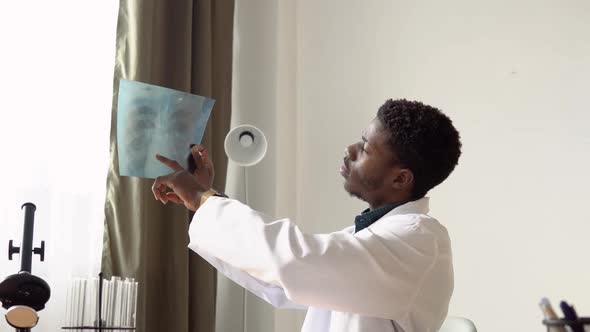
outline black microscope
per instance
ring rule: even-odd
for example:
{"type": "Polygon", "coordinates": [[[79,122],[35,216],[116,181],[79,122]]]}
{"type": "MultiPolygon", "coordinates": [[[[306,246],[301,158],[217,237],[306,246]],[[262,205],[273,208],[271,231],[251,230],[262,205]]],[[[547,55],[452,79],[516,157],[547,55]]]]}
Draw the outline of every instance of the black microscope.
{"type": "Polygon", "coordinates": [[[8,256],[11,261],[14,254],[20,254],[21,260],[21,266],[20,271],[16,274],[8,276],[5,280],[0,283],[0,301],[2,305],[7,310],[5,317],[9,325],[15,328],[17,332],[30,332],[32,328],[36,326],[39,318],[37,312],[45,308],[45,305],[50,297],[50,287],[43,279],[31,274],[32,258],[32,254],[38,254],[41,261],[44,261],[45,251],[45,243],[41,240],[41,247],[37,248],[33,248],[34,214],[36,210],[36,206],[31,203],[26,203],[20,208],[24,210],[24,220],[23,239],[20,248],[13,246],[13,241],[9,240],[8,256]]]}

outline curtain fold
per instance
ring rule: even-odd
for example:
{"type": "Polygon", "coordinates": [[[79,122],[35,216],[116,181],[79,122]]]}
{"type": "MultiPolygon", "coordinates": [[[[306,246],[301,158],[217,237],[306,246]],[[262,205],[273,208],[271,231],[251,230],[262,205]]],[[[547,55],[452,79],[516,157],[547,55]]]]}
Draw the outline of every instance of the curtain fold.
{"type": "Polygon", "coordinates": [[[215,309],[216,273],[212,267],[187,249],[189,215],[184,207],[162,204],[154,200],[150,190],[153,180],[119,176],[116,135],[117,94],[120,79],[134,80],[211,97],[216,100],[202,143],[208,148],[216,169],[215,189],[224,190],[227,165],[227,159],[223,150],[223,141],[230,124],[233,21],[234,0],[159,1],[155,0],[121,0],[120,4],[117,31],[117,45],[111,127],[110,160],[105,208],[105,227],[102,266],[104,274],[135,278],[139,283],[137,318],[137,331],[197,331],[201,332],[214,331],[215,309]]]}

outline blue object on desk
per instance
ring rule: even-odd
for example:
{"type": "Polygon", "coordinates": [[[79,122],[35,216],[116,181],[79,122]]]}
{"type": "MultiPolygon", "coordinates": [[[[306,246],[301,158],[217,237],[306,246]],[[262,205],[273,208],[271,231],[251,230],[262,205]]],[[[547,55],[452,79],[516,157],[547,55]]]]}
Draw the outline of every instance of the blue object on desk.
{"type": "Polygon", "coordinates": [[[187,157],[190,152],[189,144],[193,143],[200,144],[214,103],[213,99],[167,88],[129,80],[120,80],[117,111],[117,143],[120,175],[147,178],[154,178],[173,172],[154,157],[157,153],[169,158],[178,161],[183,167],[187,168],[187,157]]]}

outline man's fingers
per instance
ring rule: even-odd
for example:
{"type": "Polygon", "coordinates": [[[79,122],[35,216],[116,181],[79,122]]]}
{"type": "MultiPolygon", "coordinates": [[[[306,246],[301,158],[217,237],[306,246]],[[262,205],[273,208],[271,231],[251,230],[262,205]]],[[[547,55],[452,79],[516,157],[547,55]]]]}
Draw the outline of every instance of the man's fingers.
{"type": "Polygon", "coordinates": [[[160,201],[164,204],[166,204],[170,201],[177,204],[183,204],[184,202],[179,198],[177,194],[172,191],[169,192],[167,191],[170,187],[168,183],[169,181],[170,175],[165,176],[157,177],[152,186],[152,191],[154,195],[155,199],[160,201]]]}
{"type": "Polygon", "coordinates": [[[158,160],[170,168],[175,171],[180,171],[184,169],[178,162],[157,154],[156,157],[158,160]]]}
{"type": "Polygon", "coordinates": [[[156,178],[152,186],[152,191],[156,200],[159,200],[165,203],[162,199],[165,194],[168,187],[167,183],[168,181],[168,176],[162,176],[157,178],[156,178]]]}
{"type": "Polygon", "coordinates": [[[152,192],[156,200],[159,200],[161,188],[160,190],[161,183],[159,181],[159,177],[158,179],[157,177],[152,186],[152,192]]]}
{"type": "Polygon", "coordinates": [[[201,145],[194,145],[192,146],[191,147],[191,153],[196,164],[196,168],[201,170],[204,169],[209,168],[211,167],[209,158],[208,153],[205,147],[201,145]]]}
{"type": "Polygon", "coordinates": [[[178,195],[173,192],[167,192],[165,195],[168,201],[171,201],[177,204],[181,204],[185,203],[178,197],[178,195]]]}

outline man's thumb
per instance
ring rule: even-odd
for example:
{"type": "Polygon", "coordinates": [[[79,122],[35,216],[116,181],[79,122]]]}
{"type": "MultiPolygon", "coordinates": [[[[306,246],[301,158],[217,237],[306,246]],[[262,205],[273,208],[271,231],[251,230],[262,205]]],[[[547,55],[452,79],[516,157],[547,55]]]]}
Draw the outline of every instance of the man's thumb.
{"type": "Polygon", "coordinates": [[[206,149],[204,146],[195,144],[191,148],[191,153],[195,162],[197,170],[198,169],[205,169],[209,167],[209,157],[206,149]]]}

